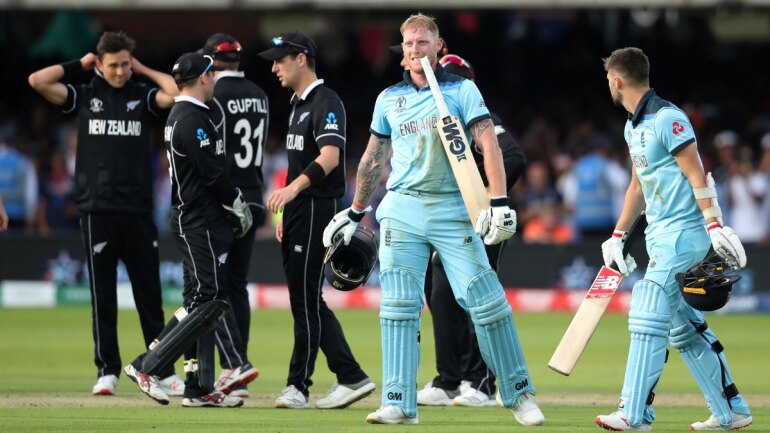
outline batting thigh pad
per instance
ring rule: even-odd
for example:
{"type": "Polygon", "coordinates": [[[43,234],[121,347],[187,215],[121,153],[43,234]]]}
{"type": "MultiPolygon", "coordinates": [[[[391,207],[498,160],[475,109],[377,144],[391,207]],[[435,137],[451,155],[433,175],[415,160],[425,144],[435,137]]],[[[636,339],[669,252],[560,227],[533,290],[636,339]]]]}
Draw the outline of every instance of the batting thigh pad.
{"type": "Polygon", "coordinates": [[[214,299],[199,306],[180,321],[176,326],[148,351],[142,362],[142,372],[151,375],[159,375],[174,362],[189,348],[198,341],[200,336],[213,330],[224,316],[225,312],[230,308],[229,304],[226,300],[214,299]]]}
{"type": "Polygon", "coordinates": [[[420,312],[423,306],[422,295],[422,285],[409,273],[401,269],[388,269],[380,275],[382,294],[380,309],[380,320],[382,336],[383,379],[382,406],[393,405],[401,407],[406,416],[413,417],[417,415],[416,402],[416,379],[419,362],[418,334],[420,326],[420,312]]]}
{"type": "Polygon", "coordinates": [[[638,281],[633,288],[628,323],[631,339],[623,388],[621,395],[624,411],[630,424],[639,426],[644,420],[644,414],[650,392],[654,388],[662,372],[665,361],[669,328],[671,323],[671,315],[668,298],[662,286],[650,280],[643,279],[638,281]]]}
{"type": "MultiPolygon", "coordinates": [[[[734,385],[721,344],[703,319],[702,314],[693,310],[689,318],[680,313],[674,319],[670,335],[670,344],[679,351],[701,390],[712,413],[722,425],[729,425],[732,421],[732,412],[749,415],[750,411],[747,404],[734,385]]],[[[687,306],[683,309],[692,309],[687,306]]]]}
{"type": "Polygon", "coordinates": [[[530,379],[526,363],[513,320],[512,312],[496,274],[490,270],[482,272],[471,280],[467,292],[467,300],[468,308],[475,327],[480,351],[485,361],[497,377],[500,394],[505,408],[511,408],[518,397],[525,392],[534,394],[535,390],[530,379]]]}

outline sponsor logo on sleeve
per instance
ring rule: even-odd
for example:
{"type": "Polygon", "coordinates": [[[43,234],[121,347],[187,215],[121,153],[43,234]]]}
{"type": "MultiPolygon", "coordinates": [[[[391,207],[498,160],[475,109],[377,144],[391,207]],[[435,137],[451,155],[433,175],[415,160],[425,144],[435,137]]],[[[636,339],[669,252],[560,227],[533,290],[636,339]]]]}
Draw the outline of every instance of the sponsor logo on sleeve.
{"type": "Polygon", "coordinates": [[[201,128],[198,128],[196,132],[196,136],[197,138],[200,142],[200,147],[202,148],[206,146],[210,145],[210,140],[207,135],[205,131],[201,128]]]}
{"type": "Polygon", "coordinates": [[[339,125],[337,123],[337,118],[334,112],[329,112],[325,120],[326,120],[326,126],[323,128],[326,130],[332,130],[336,131],[339,129],[339,125]]]}

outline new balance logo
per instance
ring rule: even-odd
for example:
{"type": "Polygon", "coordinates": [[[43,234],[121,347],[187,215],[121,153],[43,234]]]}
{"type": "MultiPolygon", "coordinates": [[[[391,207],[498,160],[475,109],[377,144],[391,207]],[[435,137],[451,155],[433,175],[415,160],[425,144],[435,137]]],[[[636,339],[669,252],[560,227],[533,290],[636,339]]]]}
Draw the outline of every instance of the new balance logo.
{"type": "Polygon", "coordinates": [[[471,244],[473,241],[473,240],[472,236],[469,236],[465,238],[463,242],[463,245],[471,244]]]}
{"type": "Polygon", "coordinates": [[[94,245],[93,247],[94,253],[95,254],[101,253],[106,246],[107,244],[107,242],[106,241],[94,245]]]}

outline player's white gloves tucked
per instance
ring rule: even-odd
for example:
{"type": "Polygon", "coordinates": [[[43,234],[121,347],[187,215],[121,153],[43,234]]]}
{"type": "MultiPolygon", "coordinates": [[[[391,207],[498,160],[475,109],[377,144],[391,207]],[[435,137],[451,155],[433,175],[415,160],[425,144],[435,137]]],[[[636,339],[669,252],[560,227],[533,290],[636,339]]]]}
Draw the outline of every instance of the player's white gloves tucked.
{"type": "Polygon", "coordinates": [[[253,218],[250,209],[244,200],[240,189],[236,188],[238,194],[232,206],[223,205],[224,208],[234,216],[237,221],[238,225],[234,230],[236,238],[241,238],[246,235],[253,223],[253,218]]]}
{"type": "Polygon", "coordinates": [[[324,247],[330,247],[339,236],[343,236],[344,244],[348,245],[359,223],[363,218],[366,212],[372,208],[370,207],[360,211],[350,207],[336,214],[328,224],[324,230],[322,238],[324,247]]]}
{"type": "Polygon", "coordinates": [[[606,241],[602,244],[602,253],[605,265],[609,267],[616,262],[618,271],[622,273],[624,276],[628,276],[636,269],[637,265],[634,258],[629,254],[623,259],[623,249],[625,242],[628,237],[628,233],[620,230],[615,230],[611,238],[606,241]]]}
{"type": "Polygon", "coordinates": [[[712,222],[705,227],[711,239],[712,246],[717,255],[724,260],[728,265],[734,269],[740,269],[746,266],[747,259],[746,254],[742,243],[733,229],[727,226],[722,227],[716,222],[712,222]]]}
{"type": "Polygon", "coordinates": [[[485,245],[493,245],[504,241],[510,238],[515,234],[517,221],[515,211],[508,207],[508,196],[492,197],[488,209],[482,211],[477,218],[475,228],[475,232],[484,238],[485,245]]]}

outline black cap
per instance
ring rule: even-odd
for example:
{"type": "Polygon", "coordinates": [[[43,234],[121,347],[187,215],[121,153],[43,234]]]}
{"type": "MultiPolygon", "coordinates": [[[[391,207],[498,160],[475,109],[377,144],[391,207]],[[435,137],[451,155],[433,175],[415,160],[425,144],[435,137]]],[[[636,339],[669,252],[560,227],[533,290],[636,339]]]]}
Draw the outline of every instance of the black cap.
{"type": "Polygon", "coordinates": [[[308,36],[298,32],[291,32],[289,33],[282,33],[275,37],[271,41],[271,48],[267,50],[260,52],[258,56],[270,61],[274,61],[282,58],[290,54],[294,54],[303,53],[311,57],[316,57],[317,53],[317,44],[308,36]]]}
{"type": "Polygon", "coordinates": [[[222,71],[224,68],[214,65],[214,59],[210,56],[192,52],[181,55],[174,64],[171,74],[177,84],[185,82],[198,77],[209,71],[222,71]]]}
{"type": "Polygon", "coordinates": [[[240,61],[242,48],[238,40],[234,37],[228,34],[222,33],[215,33],[209,37],[204,46],[200,52],[202,54],[211,56],[217,60],[228,62],[236,62],[240,61]]]}

